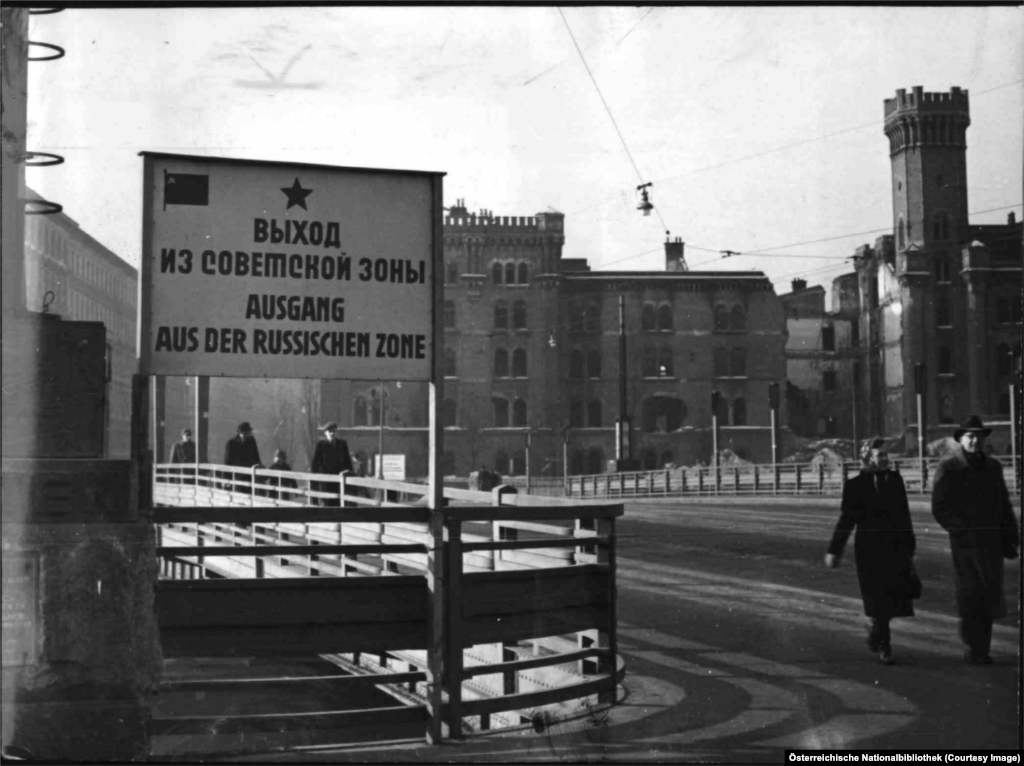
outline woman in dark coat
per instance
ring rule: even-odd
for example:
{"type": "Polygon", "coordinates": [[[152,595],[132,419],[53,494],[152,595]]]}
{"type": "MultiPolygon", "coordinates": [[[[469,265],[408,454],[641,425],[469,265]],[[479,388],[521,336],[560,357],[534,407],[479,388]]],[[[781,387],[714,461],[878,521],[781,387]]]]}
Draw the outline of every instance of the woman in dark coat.
{"type": "Polygon", "coordinates": [[[940,463],[934,479],[932,499],[932,515],[949,534],[954,568],[961,637],[965,647],[964,659],[970,664],[992,664],[990,653],[993,620],[1007,615],[1007,608],[1004,590],[1004,558],[1017,559],[1020,542],[1019,526],[1011,505],[1001,465],[984,454],[984,440],[991,432],[977,416],[969,416],[953,436],[958,443],[956,451],[940,463]]]}
{"type": "Polygon", "coordinates": [[[852,531],[856,528],[854,548],[858,580],[866,616],[873,618],[868,639],[868,646],[883,664],[892,665],[890,619],[914,615],[910,582],[910,575],[916,542],[913,532],[905,486],[901,476],[888,468],[888,459],[883,440],[877,439],[865,444],[862,454],[863,469],[859,475],[847,481],[843,489],[841,513],[825,558],[826,567],[838,567],[845,545],[852,531]]]}

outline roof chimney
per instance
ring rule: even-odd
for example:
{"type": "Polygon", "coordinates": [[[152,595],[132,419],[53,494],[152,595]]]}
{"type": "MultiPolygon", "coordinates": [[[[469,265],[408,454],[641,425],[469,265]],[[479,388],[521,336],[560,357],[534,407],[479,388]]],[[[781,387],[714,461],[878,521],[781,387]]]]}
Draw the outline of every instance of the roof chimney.
{"type": "Polygon", "coordinates": [[[1008,225],[1015,225],[1016,223],[1015,212],[1011,211],[1008,215],[1007,221],[1008,225]]]}
{"type": "Polygon", "coordinates": [[[792,279],[792,292],[798,292],[807,289],[807,281],[804,279],[792,279]]]}
{"type": "Polygon", "coordinates": [[[666,240],[665,245],[666,272],[680,272],[689,271],[685,261],[684,252],[685,243],[678,237],[673,241],[666,240]]]}

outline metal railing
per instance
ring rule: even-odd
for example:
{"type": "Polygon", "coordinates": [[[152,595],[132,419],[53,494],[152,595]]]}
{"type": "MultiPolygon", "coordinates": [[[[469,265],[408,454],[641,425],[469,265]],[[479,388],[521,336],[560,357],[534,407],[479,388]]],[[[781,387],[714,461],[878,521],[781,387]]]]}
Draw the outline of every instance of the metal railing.
{"type": "MultiPolygon", "coordinates": [[[[675,496],[840,496],[844,482],[860,470],[860,463],[850,461],[841,463],[816,462],[812,463],[746,464],[731,466],[678,468],[647,471],[571,476],[565,479],[565,494],[571,497],[602,497],[609,498],[675,496]]],[[[941,458],[929,458],[922,462],[913,458],[891,460],[892,467],[900,472],[910,494],[930,493],[932,480],[941,458]]],[[[1021,458],[1017,458],[1016,471],[1010,457],[996,457],[1002,465],[1007,486],[1014,495],[1020,492],[1021,458]]]]}
{"type": "MultiPolygon", "coordinates": [[[[610,704],[625,670],[616,652],[615,521],[623,506],[524,495],[505,485],[491,492],[444,488],[446,507],[435,513],[420,503],[429,489],[424,485],[367,478],[232,468],[215,464],[155,466],[153,491],[162,579],[157,587],[157,606],[165,655],[176,656],[295,652],[319,654],[356,675],[330,678],[332,682],[380,686],[407,702],[394,708],[259,717],[261,726],[271,723],[280,730],[424,722],[432,742],[446,723],[450,737],[463,737],[465,729],[490,729],[493,719],[516,724],[539,708],[565,707],[584,698],[610,704]],[[547,674],[542,684],[529,680],[538,672],[547,674]]],[[[168,690],[206,690],[317,681],[321,679],[262,679],[258,681],[173,681],[168,690]]],[[[154,732],[180,734],[208,732],[211,719],[197,716],[154,721],[154,732]]]]}

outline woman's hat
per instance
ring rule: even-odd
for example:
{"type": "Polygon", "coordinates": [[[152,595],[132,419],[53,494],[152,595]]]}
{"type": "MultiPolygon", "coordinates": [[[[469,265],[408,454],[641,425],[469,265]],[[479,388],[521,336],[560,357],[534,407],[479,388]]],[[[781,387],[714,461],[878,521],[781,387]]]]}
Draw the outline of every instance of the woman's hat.
{"type": "Polygon", "coordinates": [[[992,432],[990,428],[985,427],[980,418],[976,415],[970,415],[961,422],[960,426],[954,433],[953,437],[955,441],[959,441],[963,434],[969,432],[973,432],[978,433],[983,436],[988,436],[992,432]]]}

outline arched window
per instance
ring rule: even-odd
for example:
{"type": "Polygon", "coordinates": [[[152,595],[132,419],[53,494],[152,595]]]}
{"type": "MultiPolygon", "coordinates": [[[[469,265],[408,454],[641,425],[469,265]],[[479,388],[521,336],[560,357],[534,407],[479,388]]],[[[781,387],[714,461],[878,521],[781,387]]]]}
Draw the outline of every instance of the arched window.
{"type": "Polygon", "coordinates": [[[936,297],[936,317],[937,325],[943,327],[952,326],[949,298],[945,295],[940,295],[936,297]]]}
{"type": "Polygon", "coordinates": [[[1011,321],[1010,306],[1010,302],[1004,298],[997,301],[997,321],[1000,323],[1008,323],[1011,321]]]}
{"type": "Polygon", "coordinates": [[[599,351],[595,349],[591,349],[587,355],[587,378],[601,378],[601,356],[599,351]]]}
{"type": "Polygon", "coordinates": [[[643,348],[641,355],[641,371],[643,377],[656,377],[658,374],[657,351],[653,348],[643,348]]]}
{"type": "Polygon", "coordinates": [[[940,241],[945,241],[949,239],[950,222],[949,215],[944,212],[938,212],[933,217],[933,239],[940,241]]]}
{"type": "Polygon", "coordinates": [[[583,405],[581,401],[577,399],[570,400],[569,417],[569,421],[570,427],[579,428],[584,427],[583,410],[583,405]]]}
{"type": "Polygon", "coordinates": [[[353,405],[353,425],[358,426],[363,426],[368,425],[368,407],[366,399],[362,395],[355,398],[353,405]]]}
{"type": "Polygon", "coordinates": [[[452,476],[456,475],[456,459],[454,451],[447,450],[443,452],[442,459],[442,474],[446,476],[452,476]]]}
{"type": "Polygon", "coordinates": [[[664,467],[670,464],[674,463],[674,456],[672,450],[664,450],[661,455],[661,462],[660,467],[664,467]]]}
{"type": "Polygon", "coordinates": [[[525,301],[518,300],[513,303],[512,324],[514,328],[519,329],[526,328],[527,324],[527,318],[526,305],[525,301]]]}
{"type": "Polygon", "coordinates": [[[459,272],[457,263],[454,261],[449,261],[446,266],[445,279],[445,284],[454,285],[458,283],[459,272]]]}
{"type": "Polygon", "coordinates": [[[599,448],[590,448],[587,454],[587,472],[590,474],[598,474],[603,473],[604,462],[603,451],[599,448]]]}
{"type": "Polygon", "coordinates": [[[443,375],[446,377],[453,377],[457,376],[456,358],[455,350],[447,347],[444,351],[444,356],[443,375]]]}
{"type": "Polygon", "coordinates": [[[456,310],[454,301],[446,300],[444,303],[444,307],[443,320],[445,329],[453,329],[455,326],[456,318],[456,310]]]}
{"type": "Polygon", "coordinates": [[[505,284],[516,284],[516,265],[510,262],[505,265],[505,284]]]}
{"type": "Polygon", "coordinates": [[[835,351],[835,328],[831,325],[824,325],[821,329],[821,343],[823,351],[835,351]]]}
{"type": "Polygon", "coordinates": [[[512,359],[512,377],[527,377],[528,373],[527,368],[527,357],[526,350],[521,348],[517,348],[513,350],[512,359]]]}
{"type": "Polygon", "coordinates": [[[673,356],[671,348],[666,346],[660,350],[658,364],[658,369],[657,373],[659,377],[674,377],[673,356]]]}
{"type": "Polygon", "coordinates": [[[1010,348],[1008,344],[1000,343],[996,349],[996,360],[997,374],[1001,376],[1010,375],[1012,368],[1012,361],[1010,348]]]}
{"type": "Polygon", "coordinates": [[[577,333],[583,332],[584,326],[584,310],[582,304],[578,301],[572,301],[569,306],[570,331],[577,333]]]}
{"type": "Polygon", "coordinates": [[[585,370],[585,360],[583,352],[575,348],[570,354],[569,363],[569,377],[573,379],[583,379],[585,370]]]}
{"type": "Polygon", "coordinates": [[[662,304],[658,307],[657,314],[657,323],[659,331],[671,331],[673,328],[673,316],[671,306],[668,304],[662,304]]]}
{"type": "Polygon", "coordinates": [[[587,408],[587,425],[592,428],[598,428],[602,426],[602,404],[600,400],[594,399],[589,402],[587,408]]]}
{"type": "Polygon", "coordinates": [[[500,397],[496,397],[492,399],[494,411],[494,423],[495,427],[508,427],[509,423],[509,409],[508,400],[500,397]]]}
{"type": "Polygon", "coordinates": [[[733,347],[731,355],[731,375],[734,377],[746,377],[745,363],[746,357],[746,349],[742,347],[733,347]]]}
{"type": "Polygon", "coordinates": [[[718,347],[714,349],[714,377],[725,377],[729,375],[728,362],[728,351],[723,347],[718,347]]]}
{"type": "Polygon", "coordinates": [[[725,305],[721,304],[715,305],[714,314],[714,331],[724,331],[729,329],[729,312],[725,305]]]}
{"type": "Polygon", "coordinates": [[[518,427],[523,427],[527,426],[527,405],[525,400],[517,398],[514,402],[513,407],[513,420],[512,425],[518,427]]]}
{"type": "Polygon", "coordinates": [[[939,349],[939,360],[938,364],[939,368],[939,374],[952,374],[952,358],[950,346],[941,346],[939,349]]]}
{"type": "Polygon", "coordinates": [[[457,425],[457,413],[456,404],[454,400],[450,398],[446,398],[443,403],[442,408],[442,422],[444,427],[453,427],[457,425]]]}
{"type": "Polygon", "coordinates": [[[906,237],[904,219],[901,217],[898,222],[897,235],[897,248],[900,252],[906,247],[906,237]]]}
{"type": "Polygon", "coordinates": [[[585,454],[581,451],[575,451],[572,455],[570,462],[570,474],[575,475],[580,475],[584,474],[586,465],[585,454]]]}
{"type": "Polygon", "coordinates": [[[521,450],[514,453],[512,458],[511,475],[516,476],[520,476],[526,474],[526,460],[524,451],[521,450]]]}
{"type": "Polygon", "coordinates": [[[600,333],[600,305],[595,301],[590,301],[587,305],[584,315],[584,330],[588,333],[600,333]]]}
{"type": "Polygon", "coordinates": [[[651,303],[645,303],[642,308],[641,317],[641,329],[644,333],[656,330],[656,311],[654,305],[651,303]]]}
{"type": "Polygon", "coordinates": [[[738,304],[732,307],[730,314],[731,318],[730,328],[734,331],[744,331],[746,327],[745,309],[742,305],[738,304]]]}
{"type": "Polygon", "coordinates": [[[506,452],[500,450],[495,454],[494,469],[495,471],[502,475],[509,475],[510,462],[506,452]]]}
{"type": "Polygon", "coordinates": [[[509,377],[509,359],[507,350],[503,348],[499,348],[495,350],[494,365],[494,377],[499,378],[509,377]]]}
{"type": "Polygon", "coordinates": [[[527,264],[521,262],[518,265],[517,283],[521,284],[528,284],[528,268],[527,264]]]}
{"type": "Polygon", "coordinates": [[[502,284],[503,271],[503,267],[501,263],[494,262],[492,266],[492,277],[494,284],[498,285],[502,284]]]}
{"type": "Polygon", "coordinates": [[[742,426],[747,424],[747,416],[745,400],[742,398],[737,398],[733,404],[733,410],[732,425],[737,426],[742,426]]]}
{"type": "Polygon", "coordinates": [[[950,267],[948,259],[941,256],[937,258],[935,265],[937,282],[950,282],[950,267]]]}
{"type": "Polygon", "coordinates": [[[496,330],[508,330],[508,307],[507,302],[503,300],[498,300],[494,305],[494,325],[496,330]]]}

